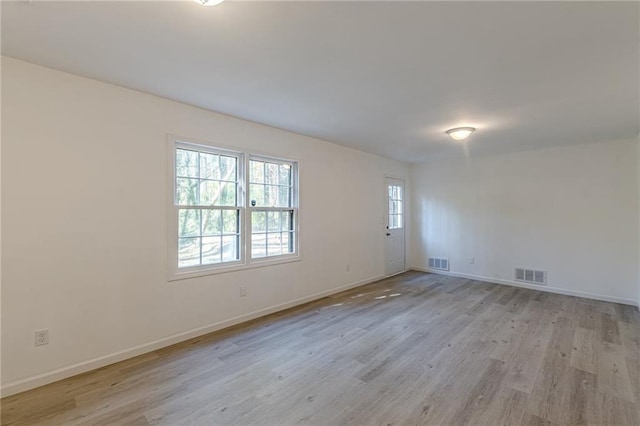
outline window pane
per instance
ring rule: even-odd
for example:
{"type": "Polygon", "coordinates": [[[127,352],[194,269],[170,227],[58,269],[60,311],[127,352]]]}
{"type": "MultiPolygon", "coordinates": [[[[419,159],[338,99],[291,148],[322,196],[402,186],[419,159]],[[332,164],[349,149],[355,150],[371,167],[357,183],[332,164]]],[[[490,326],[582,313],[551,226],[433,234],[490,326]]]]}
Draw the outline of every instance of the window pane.
{"type": "Polygon", "coordinates": [[[219,156],[214,154],[204,153],[200,153],[200,178],[205,179],[212,179],[216,180],[220,179],[220,175],[219,156]]]}
{"type": "Polygon", "coordinates": [[[290,199],[290,188],[281,186],[280,188],[279,186],[279,199],[277,205],[279,207],[289,207],[291,206],[290,199]]]}
{"type": "Polygon", "coordinates": [[[176,177],[198,177],[198,153],[195,151],[186,150],[182,149],[176,149],[176,177]]]}
{"type": "Polygon", "coordinates": [[[200,237],[194,238],[179,238],[178,247],[178,266],[181,267],[195,266],[200,264],[200,237]]]}
{"type": "Polygon", "coordinates": [[[217,237],[202,237],[202,265],[217,263],[221,261],[221,237],[215,236],[217,237]]]}
{"type": "Polygon", "coordinates": [[[398,186],[396,191],[397,191],[396,195],[396,199],[398,200],[402,200],[402,187],[400,186],[398,186]]]}
{"type": "Polygon", "coordinates": [[[277,206],[278,200],[278,186],[266,185],[265,186],[265,198],[264,205],[268,207],[273,207],[277,206]]]}
{"type": "Polygon", "coordinates": [[[281,212],[268,212],[268,231],[271,232],[280,231],[280,222],[281,212]]]}
{"type": "Polygon", "coordinates": [[[402,214],[402,201],[397,201],[396,204],[396,211],[398,214],[402,214]]]}
{"type": "Polygon", "coordinates": [[[278,255],[282,254],[282,250],[281,233],[268,233],[267,236],[267,255],[270,256],[278,255]]]}
{"type": "Polygon", "coordinates": [[[223,233],[227,234],[231,233],[236,234],[239,230],[239,215],[237,210],[223,210],[223,233]]]}
{"type": "Polygon", "coordinates": [[[280,185],[289,186],[291,185],[291,167],[292,166],[283,164],[279,166],[279,183],[280,185]]]}
{"type": "Polygon", "coordinates": [[[233,261],[238,260],[238,236],[223,236],[222,257],[223,262],[229,261],[233,261]]]}
{"type": "Polygon", "coordinates": [[[194,209],[179,209],[178,214],[178,233],[179,237],[183,237],[200,236],[200,210],[194,209]]]}
{"type": "Polygon", "coordinates": [[[293,242],[292,233],[288,232],[284,232],[281,234],[282,242],[282,254],[286,254],[293,253],[293,242]]]}
{"type": "Polygon", "coordinates": [[[177,195],[176,200],[178,205],[198,205],[198,179],[178,178],[176,180],[176,189],[177,195]]]}
{"type": "Polygon", "coordinates": [[[211,209],[212,210],[205,209],[207,210],[202,210],[202,235],[217,235],[221,234],[222,230],[222,221],[221,217],[222,213],[221,210],[217,210],[211,209]]]}
{"type": "Polygon", "coordinates": [[[279,180],[279,164],[267,163],[265,165],[266,176],[265,174],[265,183],[278,185],[279,180]]]}
{"type": "Polygon", "coordinates": [[[292,220],[293,213],[292,211],[288,211],[286,212],[282,212],[282,219],[281,230],[284,231],[289,231],[293,229],[292,226],[293,225],[292,220]]]}
{"type": "Polygon", "coordinates": [[[219,198],[219,205],[228,206],[236,206],[236,183],[224,183],[224,182],[220,184],[220,188],[221,194],[219,198]]]}
{"type": "Polygon", "coordinates": [[[282,254],[287,254],[290,252],[289,249],[289,233],[287,232],[283,232],[280,234],[281,246],[281,250],[282,254]]]}
{"type": "Polygon", "coordinates": [[[250,163],[250,178],[249,176],[250,183],[264,183],[264,162],[257,161],[251,160],[250,163]]]}
{"type": "Polygon", "coordinates": [[[220,156],[220,168],[221,180],[232,181],[236,181],[236,158],[232,157],[224,156],[220,156]]]}
{"type": "Polygon", "coordinates": [[[266,226],[266,212],[262,211],[253,211],[251,217],[251,224],[252,232],[266,232],[267,227],[266,226]]]}
{"type": "Polygon", "coordinates": [[[260,184],[250,184],[250,195],[251,205],[260,206],[264,206],[264,186],[260,184]]]}
{"type": "Polygon", "coordinates": [[[215,181],[200,181],[200,205],[219,205],[220,186],[219,182],[215,181]]]}
{"type": "Polygon", "coordinates": [[[252,234],[252,258],[258,258],[266,256],[266,234],[252,234]]]}
{"type": "Polygon", "coordinates": [[[397,228],[402,228],[403,226],[403,219],[401,215],[397,215],[396,224],[397,228]]]}

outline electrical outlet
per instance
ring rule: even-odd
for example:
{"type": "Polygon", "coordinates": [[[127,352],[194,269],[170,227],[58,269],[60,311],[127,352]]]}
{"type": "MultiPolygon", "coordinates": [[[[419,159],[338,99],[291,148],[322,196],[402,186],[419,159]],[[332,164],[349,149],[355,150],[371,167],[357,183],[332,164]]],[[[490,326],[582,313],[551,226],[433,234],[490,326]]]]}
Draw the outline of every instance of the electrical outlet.
{"type": "Polygon", "coordinates": [[[350,272],[350,264],[346,264],[346,272],[350,272]]]}
{"type": "Polygon", "coordinates": [[[243,286],[242,285],[239,289],[239,295],[240,297],[244,297],[247,296],[247,287],[243,286]]]}
{"type": "Polygon", "coordinates": [[[49,343],[49,330],[47,329],[42,329],[44,330],[39,330],[35,331],[35,344],[36,346],[40,346],[45,345],[49,343]]]}
{"type": "Polygon", "coordinates": [[[475,257],[471,257],[470,259],[469,257],[469,263],[471,264],[475,264],[475,257]]]}

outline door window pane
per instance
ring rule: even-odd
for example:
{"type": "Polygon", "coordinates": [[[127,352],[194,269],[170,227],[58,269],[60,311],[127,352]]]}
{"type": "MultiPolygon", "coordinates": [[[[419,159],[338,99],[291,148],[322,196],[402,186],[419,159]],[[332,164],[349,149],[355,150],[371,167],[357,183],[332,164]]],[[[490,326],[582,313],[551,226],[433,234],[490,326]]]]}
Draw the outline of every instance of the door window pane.
{"type": "Polygon", "coordinates": [[[402,186],[394,185],[389,185],[388,188],[389,200],[388,198],[389,220],[388,218],[389,229],[398,229],[403,227],[403,200],[402,198],[403,194],[402,190],[402,186]]]}

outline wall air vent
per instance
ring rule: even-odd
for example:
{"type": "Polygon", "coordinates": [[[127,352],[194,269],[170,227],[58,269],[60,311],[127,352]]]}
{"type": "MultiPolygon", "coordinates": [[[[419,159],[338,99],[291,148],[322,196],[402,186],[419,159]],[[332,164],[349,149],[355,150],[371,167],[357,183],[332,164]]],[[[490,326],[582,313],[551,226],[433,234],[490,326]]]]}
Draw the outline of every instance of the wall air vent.
{"type": "Polygon", "coordinates": [[[449,260],[446,258],[437,258],[429,257],[429,267],[430,269],[434,269],[448,271],[449,269],[449,260]]]}
{"type": "Polygon", "coordinates": [[[547,271],[537,270],[522,268],[515,268],[515,272],[514,277],[515,281],[523,282],[538,285],[547,285],[547,271]]]}

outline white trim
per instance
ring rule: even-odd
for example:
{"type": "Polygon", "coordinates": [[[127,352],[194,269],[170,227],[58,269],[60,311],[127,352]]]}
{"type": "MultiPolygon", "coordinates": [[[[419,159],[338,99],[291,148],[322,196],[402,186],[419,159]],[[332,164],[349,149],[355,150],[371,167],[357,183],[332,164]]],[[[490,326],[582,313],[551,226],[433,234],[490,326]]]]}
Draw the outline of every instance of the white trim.
{"type": "Polygon", "coordinates": [[[420,267],[413,266],[408,269],[417,271],[433,273],[435,274],[470,279],[485,282],[535,290],[552,293],[603,301],[616,303],[634,306],[638,306],[638,302],[632,299],[622,298],[598,294],[540,285],[535,285],[495,278],[462,273],[444,271],[420,267]]]}
{"type": "Polygon", "coordinates": [[[394,277],[398,275],[403,274],[409,271],[411,269],[405,269],[403,270],[389,275],[385,275],[383,278],[385,279],[394,277]]]}
{"type": "Polygon", "coordinates": [[[284,264],[301,261],[303,259],[298,255],[282,255],[270,257],[254,259],[251,263],[231,263],[222,264],[227,266],[221,266],[211,269],[200,269],[191,271],[179,272],[172,275],[167,278],[168,282],[173,282],[191,278],[195,278],[205,276],[257,268],[284,264]]]}
{"type": "Polygon", "coordinates": [[[217,322],[206,326],[200,327],[107,355],[85,361],[38,375],[6,384],[0,388],[0,397],[5,397],[61,380],[150,352],[197,337],[239,324],[283,310],[310,302],[357,287],[365,285],[388,277],[384,275],[379,275],[374,277],[320,292],[253,312],[217,322]]]}

